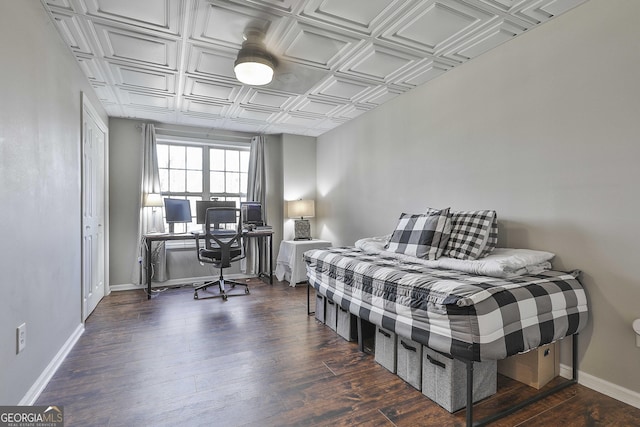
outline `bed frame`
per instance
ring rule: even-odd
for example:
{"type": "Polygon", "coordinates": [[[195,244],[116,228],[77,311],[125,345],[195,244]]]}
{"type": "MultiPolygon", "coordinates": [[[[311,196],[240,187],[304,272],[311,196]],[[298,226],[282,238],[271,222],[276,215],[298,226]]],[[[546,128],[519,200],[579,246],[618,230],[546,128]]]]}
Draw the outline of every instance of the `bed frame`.
{"type": "MultiPolygon", "coordinates": [[[[474,422],[473,417],[473,382],[474,362],[456,357],[455,359],[465,363],[467,372],[466,393],[467,397],[466,414],[466,427],[478,427],[487,425],[498,420],[506,417],[520,410],[551,395],[575,384],[578,382],[578,333],[572,335],[572,378],[554,386],[520,402],[504,409],[496,413],[474,422]]],[[[363,336],[363,323],[361,318],[357,317],[358,340],[359,350],[365,352],[363,336]]]]}

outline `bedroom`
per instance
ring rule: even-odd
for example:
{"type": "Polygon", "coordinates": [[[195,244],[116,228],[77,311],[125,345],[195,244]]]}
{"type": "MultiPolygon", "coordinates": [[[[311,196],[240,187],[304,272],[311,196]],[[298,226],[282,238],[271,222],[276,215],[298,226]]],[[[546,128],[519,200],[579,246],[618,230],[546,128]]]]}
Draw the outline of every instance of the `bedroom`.
{"type": "MultiPolygon", "coordinates": [[[[308,160],[316,169],[317,236],[338,244],[351,244],[358,238],[384,234],[392,228],[400,211],[421,211],[428,206],[451,206],[456,209],[496,209],[500,220],[500,246],[542,249],[557,253],[554,266],[560,269],[581,269],[590,301],[592,321],[583,335],[580,354],[581,383],[638,407],[640,388],[640,373],[635,370],[639,353],[630,323],[640,315],[637,305],[640,298],[633,248],[638,236],[635,218],[639,203],[636,185],[640,177],[636,163],[640,148],[637,142],[640,90],[635,78],[640,72],[640,58],[637,50],[639,5],[634,1],[593,0],[435,80],[313,140],[294,136],[283,137],[285,146],[301,140],[316,147],[315,159],[308,160]],[[377,212],[365,219],[360,212],[377,212]]],[[[20,28],[29,19],[42,19],[41,12],[25,8],[18,19],[2,18],[2,54],[21,65],[2,70],[2,205],[13,209],[3,212],[3,241],[11,243],[12,255],[3,247],[1,296],[1,343],[13,343],[20,313],[57,320],[48,331],[30,330],[29,345],[40,354],[18,359],[11,346],[2,346],[2,402],[18,403],[79,324],[78,306],[78,248],[66,248],[47,260],[27,260],[24,256],[38,237],[31,231],[38,222],[36,197],[46,203],[72,189],[77,190],[78,161],[75,145],[77,130],[78,91],[91,91],[87,83],[63,77],[80,75],[74,64],[57,60],[62,47],[38,48],[44,33],[32,34],[20,28]],[[38,132],[52,135],[56,150],[38,139],[38,132]],[[31,49],[21,52],[12,41],[18,34],[31,49]],[[23,149],[16,153],[4,144],[23,140],[23,149]],[[52,273],[58,286],[45,286],[52,273]],[[35,196],[30,201],[15,194],[35,196]],[[50,301],[60,301],[60,307],[53,307],[50,301]]],[[[47,231],[39,240],[47,245],[58,245],[65,240],[65,232],[47,231]]],[[[79,232],[71,224],[71,237],[79,232]]]]}

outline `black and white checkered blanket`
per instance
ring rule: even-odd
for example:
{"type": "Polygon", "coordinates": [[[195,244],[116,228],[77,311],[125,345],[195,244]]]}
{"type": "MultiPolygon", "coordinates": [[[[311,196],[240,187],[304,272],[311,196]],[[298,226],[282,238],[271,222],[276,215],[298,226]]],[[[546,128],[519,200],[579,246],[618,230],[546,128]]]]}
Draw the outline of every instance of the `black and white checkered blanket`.
{"type": "Polygon", "coordinates": [[[436,350],[462,359],[475,361],[496,360],[546,344],[576,333],[585,327],[588,317],[587,299],[576,273],[549,271],[539,274],[507,279],[473,275],[457,271],[429,268],[424,265],[368,253],[352,247],[310,250],[304,254],[309,281],[319,293],[359,317],[436,350]]]}

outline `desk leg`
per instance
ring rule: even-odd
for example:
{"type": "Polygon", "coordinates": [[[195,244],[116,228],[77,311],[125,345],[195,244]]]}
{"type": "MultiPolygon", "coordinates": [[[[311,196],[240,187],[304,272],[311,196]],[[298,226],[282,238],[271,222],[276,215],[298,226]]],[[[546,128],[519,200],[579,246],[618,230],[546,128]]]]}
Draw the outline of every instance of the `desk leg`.
{"type": "Polygon", "coordinates": [[[273,285],[273,236],[269,236],[269,275],[270,285],[273,285]]]}
{"type": "Polygon", "coordinates": [[[152,246],[153,242],[145,240],[146,254],[145,265],[146,263],[146,273],[145,275],[146,279],[147,291],[147,295],[148,299],[151,299],[151,268],[152,246]]]}

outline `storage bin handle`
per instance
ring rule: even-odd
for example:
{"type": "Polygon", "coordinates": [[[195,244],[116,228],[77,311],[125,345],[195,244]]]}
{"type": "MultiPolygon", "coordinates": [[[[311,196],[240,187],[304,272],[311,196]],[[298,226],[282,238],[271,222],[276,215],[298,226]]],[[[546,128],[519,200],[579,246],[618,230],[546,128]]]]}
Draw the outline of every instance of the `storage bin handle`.
{"type": "Polygon", "coordinates": [[[437,360],[433,358],[429,355],[427,355],[427,360],[428,358],[429,362],[444,369],[446,369],[446,365],[444,363],[437,360]]]}
{"type": "Polygon", "coordinates": [[[380,328],[378,329],[379,333],[380,333],[385,336],[385,337],[390,338],[390,333],[387,332],[380,328]]]}
{"type": "Polygon", "coordinates": [[[416,347],[412,346],[411,346],[407,344],[403,341],[401,339],[401,345],[407,350],[415,352],[417,351],[416,347]]]}

